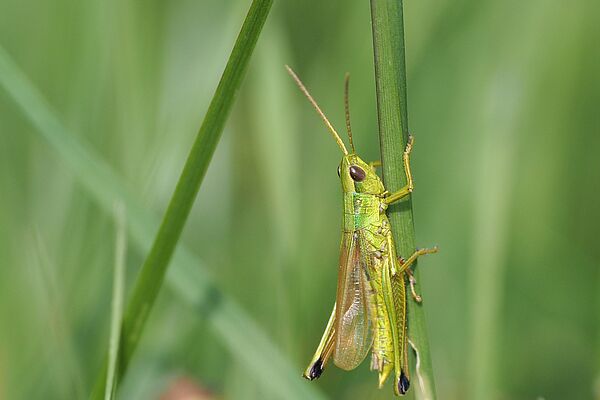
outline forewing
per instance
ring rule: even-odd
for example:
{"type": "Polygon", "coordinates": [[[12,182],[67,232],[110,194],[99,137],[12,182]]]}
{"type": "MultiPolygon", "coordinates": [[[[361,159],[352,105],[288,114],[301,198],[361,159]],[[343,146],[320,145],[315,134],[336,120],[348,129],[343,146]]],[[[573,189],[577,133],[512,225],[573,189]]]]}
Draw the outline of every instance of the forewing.
{"type": "Polygon", "coordinates": [[[367,278],[367,260],[361,249],[358,233],[344,233],[341,249],[338,279],[336,316],[336,341],[334,353],[334,363],[342,369],[349,370],[356,368],[364,359],[373,342],[373,324],[369,309],[370,293],[370,285],[367,278]]]}

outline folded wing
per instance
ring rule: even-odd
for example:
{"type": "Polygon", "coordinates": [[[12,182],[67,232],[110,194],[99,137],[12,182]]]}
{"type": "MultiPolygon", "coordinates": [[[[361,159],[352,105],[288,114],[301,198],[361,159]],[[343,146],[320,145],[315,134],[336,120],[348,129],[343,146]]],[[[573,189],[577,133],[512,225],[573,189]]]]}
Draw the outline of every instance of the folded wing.
{"type": "Polygon", "coordinates": [[[339,367],[346,370],[351,370],[357,367],[364,359],[373,343],[373,319],[369,312],[370,286],[367,276],[367,259],[361,250],[359,233],[345,232],[343,238],[341,247],[337,294],[336,323],[336,340],[334,354],[334,363],[339,367]]]}

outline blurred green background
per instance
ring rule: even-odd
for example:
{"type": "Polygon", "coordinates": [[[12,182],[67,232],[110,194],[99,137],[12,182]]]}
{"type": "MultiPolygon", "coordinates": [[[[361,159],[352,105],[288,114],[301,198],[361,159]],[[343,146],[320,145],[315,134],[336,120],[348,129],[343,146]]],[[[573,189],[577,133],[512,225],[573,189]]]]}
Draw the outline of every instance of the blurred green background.
{"type": "MultiPolygon", "coordinates": [[[[422,1],[405,1],[410,129],[417,140],[412,164],[416,183],[414,201],[417,241],[421,246],[440,245],[441,253],[421,260],[420,267],[439,399],[600,399],[600,210],[597,191],[600,180],[600,23],[600,1],[422,1]]],[[[276,1],[257,47],[234,108],[180,243],[197,255],[225,293],[239,303],[300,376],[321,335],[334,300],[340,224],[339,150],[283,68],[285,62],[295,68],[338,129],[343,130],[343,75],[351,72],[351,105],[356,147],[365,160],[379,159],[369,1],[276,1]]],[[[139,204],[159,217],[163,213],[249,5],[249,1],[147,1],[3,0],[0,4],[0,44],[42,94],[53,113],[65,125],[64,133],[110,165],[139,204]]],[[[113,215],[99,200],[104,187],[85,186],[87,170],[76,170],[69,161],[70,148],[57,153],[6,90],[0,86],[0,399],[86,399],[107,347],[115,237],[113,215]]],[[[243,351],[233,351],[211,327],[210,307],[195,311],[165,286],[146,327],[144,337],[119,393],[122,399],[158,399],[176,379],[185,376],[222,399],[276,399],[281,397],[257,382],[243,351]]],[[[391,399],[391,386],[379,391],[366,363],[349,374],[331,366],[319,381],[307,384],[331,399],[391,399]]],[[[129,289],[146,253],[130,243],[127,259],[127,281],[129,289]]]]}

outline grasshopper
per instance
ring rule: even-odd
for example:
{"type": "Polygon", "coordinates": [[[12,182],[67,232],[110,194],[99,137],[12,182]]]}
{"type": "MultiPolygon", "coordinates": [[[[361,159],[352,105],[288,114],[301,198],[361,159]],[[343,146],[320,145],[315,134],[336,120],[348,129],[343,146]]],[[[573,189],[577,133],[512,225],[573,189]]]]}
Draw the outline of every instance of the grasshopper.
{"type": "Polygon", "coordinates": [[[388,192],[376,172],[380,162],[365,163],[355,152],[350,124],[348,95],[349,75],[345,80],[345,105],[346,125],[351,151],[349,152],[339,135],[301,81],[290,67],[286,66],[288,72],[322,119],[343,153],[338,170],[343,192],[343,224],[339,263],[336,301],[324,333],[315,353],[303,375],[308,380],[317,379],[322,373],[328,361],[332,358],[335,365],[344,370],[352,370],[360,364],[371,349],[371,369],[378,371],[380,389],[394,370],[395,376],[394,394],[403,395],[408,391],[410,384],[408,363],[407,300],[405,280],[409,283],[411,294],[415,301],[421,302],[421,296],[416,293],[414,276],[410,267],[420,255],[437,252],[437,247],[417,250],[407,259],[398,256],[386,211],[389,205],[406,197],[414,190],[409,160],[414,140],[410,136],[403,154],[403,162],[408,184],[392,194],[388,192]]]}

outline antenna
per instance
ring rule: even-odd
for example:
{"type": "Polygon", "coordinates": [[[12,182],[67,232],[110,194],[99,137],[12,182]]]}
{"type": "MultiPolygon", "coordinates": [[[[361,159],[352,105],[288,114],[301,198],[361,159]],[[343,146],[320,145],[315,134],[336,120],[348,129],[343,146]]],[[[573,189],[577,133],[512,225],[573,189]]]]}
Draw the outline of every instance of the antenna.
{"type": "Polygon", "coordinates": [[[354,146],[352,133],[350,120],[349,101],[349,86],[350,74],[346,73],[345,77],[344,98],[345,111],[346,125],[348,135],[351,148],[353,153],[357,153],[354,146]]]}
{"type": "Polygon", "coordinates": [[[345,156],[348,152],[344,144],[339,135],[318,105],[299,78],[291,68],[287,65],[285,65],[288,72],[303,93],[308,99],[324,122],[327,127],[341,149],[345,156]]]}

